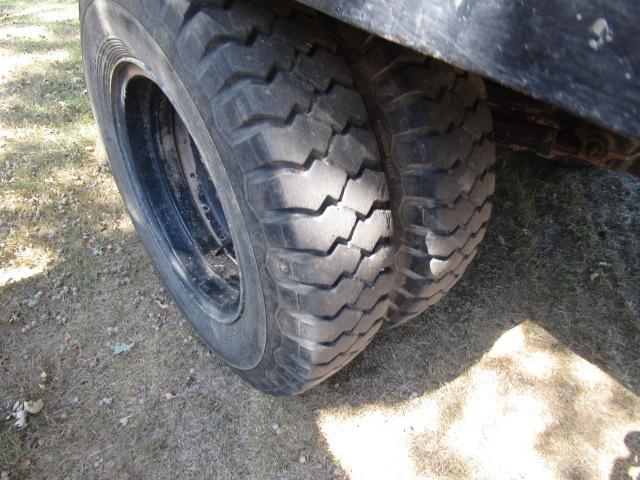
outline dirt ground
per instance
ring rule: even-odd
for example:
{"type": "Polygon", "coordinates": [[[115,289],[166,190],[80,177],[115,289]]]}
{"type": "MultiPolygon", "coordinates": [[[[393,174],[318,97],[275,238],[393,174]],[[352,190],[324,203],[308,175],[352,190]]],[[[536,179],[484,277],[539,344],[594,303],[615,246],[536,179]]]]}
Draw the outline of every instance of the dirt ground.
{"type": "Polygon", "coordinates": [[[76,1],[0,1],[0,410],[0,478],[84,478],[359,479],[389,478],[627,480],[640,476],[640,179],[599,170],[566,168],[525,154],[500,152],[494,215],[480,253],[465,278],[437,307],[405,327],[381,334],[355,362],[325,384],[295,399],[271,398],[252,389],[206,349],[166,295],[146,257],[120,201],[97,139],[81,70],[76,1]],[[16,401],[43,401],[43,411],[28,417],[26,427],[17,431],[6,417],[16,401]],[[113,347],[134,344],[129,351],[113,356],[113,347]]]}

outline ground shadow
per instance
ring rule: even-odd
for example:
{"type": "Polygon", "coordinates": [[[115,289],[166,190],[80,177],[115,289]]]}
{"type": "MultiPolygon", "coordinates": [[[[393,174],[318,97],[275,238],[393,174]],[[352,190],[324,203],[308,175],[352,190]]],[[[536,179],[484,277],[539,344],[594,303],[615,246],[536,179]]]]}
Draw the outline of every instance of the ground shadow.
{"type": "MultiPolygon", "coordinates": [[[[494,215],[476,259],[463,279],[442,302],[407,325],[381,334],[351,365],[325,383],[296,399],[269,398],[250,388],[206,349],[168,300],[114,192],[113,185],[87,139],[63,144],[57,151],[42,139],[24,138],[3,146],[0,168],[11,162],[34,182],[1,188],[13,195],[49,197],[36,213],[32,204],[2,211],[1,242],[11,238],[11,229],[23,229],[29,243],[53,256],[43,273],[0,287],[1,314],[0,401],[4,408],[23,396],[43,396],[47,407],[32,429],[16,435],[3,426],[1,445],[10,445],[0,463],[12,462],[12,473],[26,455],[37,469],[100,477],[169,478],[225,477],[326,478],[343,475],[317,426],[318,412],[402,405],[414,398],[445,388],[474,367],[506,332],[528,320],[537,323],[562,344],[602,370],[633,393],[640,396],[640,311],[639,182],[634,178],[593,169],[575,170],[524,154],[500,152],[494,215]],[[127,356],[114,357],[111,350],[116,341],[135,341],[136,347],[127,356]],[[71,180],[51,185],[45,179],[52,172],[71,180]],[[42,371],[48,372],[46,389],[38,387],[42,371]],[[107,409],[100,402],[105,396],[113,401],[107,409]],[[36,320],[37,328],[21,332],[36,320]]],[[[89,109],[82,84],[73,80],[80,70],[76,50],[69,60],[19,73],[2,89],[17,96],[7,118],[15,129],[63,128],[69,131],[87,120],[89,109]],[[69,103],[62,115],[55,109],[61,99],[69,103]]],[[[585,420],[571,398],[581,396],[576,383],[567,385],[556,422],[577,431],[585,420]]],[[[622,478],[637,461],[636,432],[628,434],[630,456],[616,461],[610,478],[622,478]]],[[[67,45],[65,29],[60,26],[42,48],[58,49],[67,45]]],[[[462,415],[463,393],[441,414],[453,419],[462,415]]],[[[541,433],[541,450],[557,441],[552,427],[541,433]]],[[[533,385],[537,378],[523,376],[521,381],[533,385]]],[[[437,455],[417,449],[417,456],[437,455]]],[[[557,475],[572,478],[566,471],[557,475]]]]}
{"type": "Polygon", "coordinates": [[[608,480],[636,480],[640,474],[640,432],[634,431],[627,434],[624,440],[630,454],[626,457],[617,459],[615,462],[608,480]],[[631,469],[635,469],[635,473],[631,473],[631,469]]]}

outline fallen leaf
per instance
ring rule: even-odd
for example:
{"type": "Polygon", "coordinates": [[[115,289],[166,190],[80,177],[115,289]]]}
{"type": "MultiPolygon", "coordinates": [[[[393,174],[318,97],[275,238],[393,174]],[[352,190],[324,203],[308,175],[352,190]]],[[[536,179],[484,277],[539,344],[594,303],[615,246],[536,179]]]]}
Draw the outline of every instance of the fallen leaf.
{"type": "Polygon", "coordinates": [[[26,427],[27,421],[27,412],[24,410],[20,410],[16,412],[15,411],[12,415],[16,420],[14,424],[14,428],[18,429],[22,429],[26,427]]]}
{"type": "Polygon", "coordinates": [[[26,470],[30,467],[31,463],[31,461],[30,459],[26,457],[22,457],[19,461],[19,466],[21,470],[26,470]]]}
{"type": "Polygon", "coordinates": [[[70,342],[71,336],[67,331],[64,335],[63,339],[65,344],[70,342]]]}
{"type": "Polygon", "coordinates": [[[113,349],[113,355],[117,355],[126,353],[130,351],[134,346],[136,342],[132,342],[128,344],[126,343],[121,343],[116,345],[113,349]]]}
{"type": "Polygon", "coordinates": [[[43,409],[43,403],[40,399],[36,401],[18,401],[14,403],[12,411],[8,416],[7,420],[14,418],[15,420],[13,427],[17,429],[22,429],[26,427],[28,414],[36,415],[43,409]]]}
{"type": "Polygon", "coordinates": [[[33,415],[39,414],[43,407],[43,402],[40,398],[38,401],[32,402],[28,401],[24,402],[24,410],[29,413],[33,415]]]}
{"type": "Polygon", "coordinates": [[[165,310],[169,308],[169,305],[162,302],[156,299],[155,301],[160,309],[165,310]]]}
{"type": "Polygon", "coordinates": [[[41,389],[45,389],[48,382],[48,375],[46,371],[43,371],[40,376],[41,382],[38,383],[38,387],[41,389]]]}
{"type": "Polygon", "coordinates": [[[167,400],[172,400],[174,397],[175,399],[175,394],[169,391],[161,391],[162,396],[167,400]]]}

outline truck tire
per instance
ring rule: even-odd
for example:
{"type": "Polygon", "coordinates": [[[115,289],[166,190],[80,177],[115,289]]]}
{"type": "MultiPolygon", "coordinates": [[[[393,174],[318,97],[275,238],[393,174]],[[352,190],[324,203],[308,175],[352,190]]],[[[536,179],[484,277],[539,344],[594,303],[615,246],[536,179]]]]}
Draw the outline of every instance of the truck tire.
{"type": "Polygon", "coordinates": [[[481,78],[404,48],[345,27],[343,35],[352,55],[351,62],[356,82],[376,128],[386,170],[394,215],[395,242],[398,247],[395,259],[396,279],[386,320],[387,326],[396,326],[422,313],[446,294],[458,281],[476,255],[478,246],[484,236],[492,208],[490,198],[495,188],[495,178],[491,168],[495,161],[491,114],[485,102],[486,92],[481,78]]]}
{"type": "Polygon", "coordinates": [[[90,97],[116,182],[138,233],[169,293],[207,345],[251,384],[265,392],[281,395],[299,394],[341,369],[369,343],[383,322],[393,281],[393,229],[387,187],[374,134],[366,126],[369,118],[345,60],[336,53],[336,41],[320,21],[306,14],[274,10],[246,1],[130,0],[85,0],[81,2],[82,46],[90,97]]]}

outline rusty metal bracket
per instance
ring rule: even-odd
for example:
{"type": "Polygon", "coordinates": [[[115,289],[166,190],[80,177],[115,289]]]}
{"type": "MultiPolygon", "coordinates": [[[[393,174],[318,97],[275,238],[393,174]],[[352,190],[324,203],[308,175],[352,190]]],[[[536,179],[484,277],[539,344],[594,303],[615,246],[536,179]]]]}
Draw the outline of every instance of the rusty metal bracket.
{"type": "Polygon", "coordinates": [[[572,157],[596,166],[629,173],[640,176],[640,140],[620,135],[580,119],[553,106],[536,100],[494,83],[489,82],[487,86],[488,100],[493,113],[495,142],[515,148],[532,150],[544,157],[553,158],[572,157]]]}

